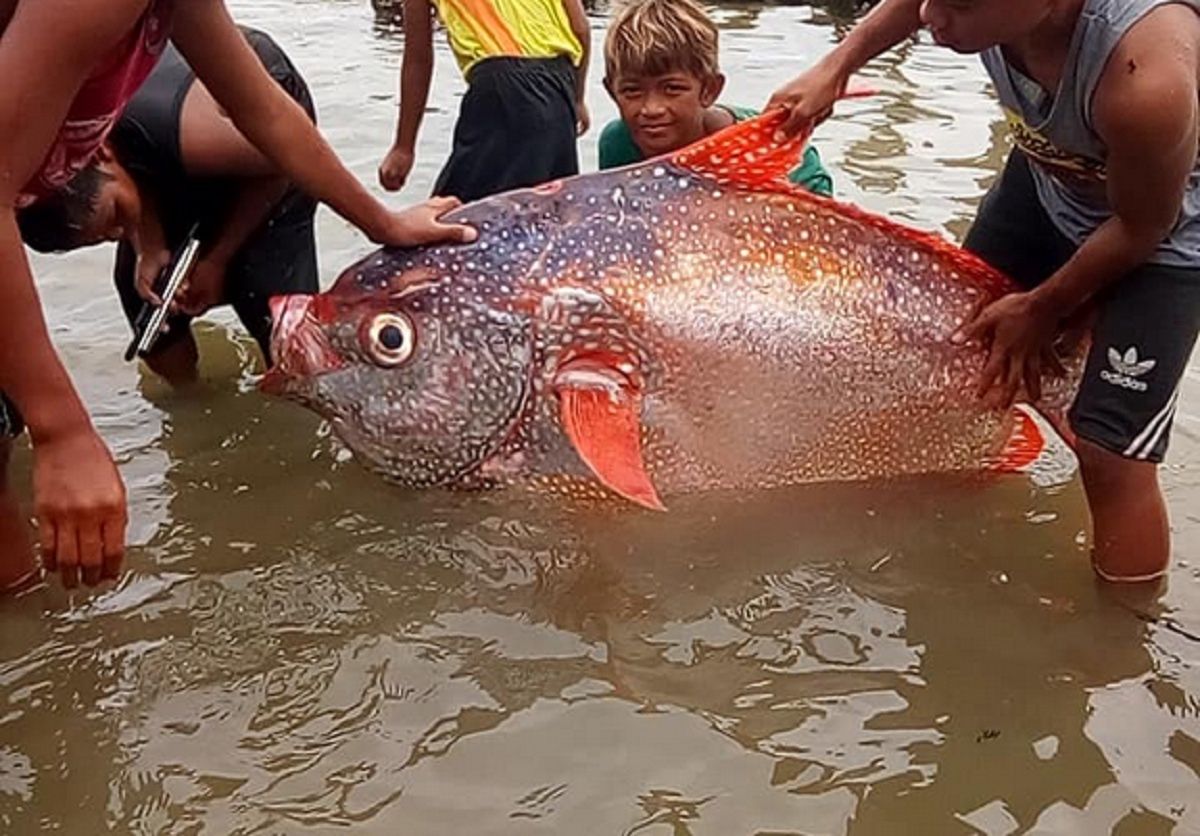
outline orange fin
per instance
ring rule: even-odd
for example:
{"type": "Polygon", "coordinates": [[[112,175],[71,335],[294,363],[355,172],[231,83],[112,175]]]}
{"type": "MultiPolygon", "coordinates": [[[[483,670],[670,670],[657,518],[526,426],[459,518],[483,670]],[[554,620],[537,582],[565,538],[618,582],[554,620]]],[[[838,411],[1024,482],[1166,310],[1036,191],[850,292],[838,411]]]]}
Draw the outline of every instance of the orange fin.
{"type": "MultiPolygon", "coordinates": [[[[821,210],[878,230],[942,259],[974,281],[991,295],[998,296],[1018,290],[1016,283],[974,254],[950,243],[939,235],[910,228],[860,208],[812,193],[788,180],[787,176],[798,162],[811,134],[810,129],[778,144],[775,139],[776,130],[786,121],[787,113],[781,109],[773,109],[753,118],[738,123],[665,158],[674,165],[709,178],[724,186],[784,195],[793,200],[815,206],[821,210]]],[[[850,86],[842,98],[870,96],[874,91],[864,87],[850,86]]]]}
{"type": "Polygon", "coordinates": [[[986,468],[997,472],[1008,473],[1023,473],[1040,457],[1047,447],[1047,440],[1034,418],[1022,407],[1018,407],[1013,410],[1013,420],[1010,434],[1002,450],[987,462],[986,468]]]}
{"type": "Polygon", "coordinates": [[[661,511],[665,509],[646,470],[641,451],[640,428],[640,396],[625,377],[607,365],[592,361],[575,361],[557,376],[556,385],[565,430],[580,457],[602,484],[621,496],[646,508],[661,511]]]}
{"type": "MultiPolygon", "coordinates": [[[[724,184],[749,188],[757,188],[779,180],[786,180],[788,174],[799,162],[812,133],[813,125],[780,143],[774,136],[787,119],[788,111],[776,107],[758,116],[738,123],[671,155],[670,160],[678,166],[709,176],[724,184]]],[[[874,95],[876,91],[854,80],[840,98],[855,98],[874,95]]]]}
{"type": "Polygon", "coordinates": [[[775,109],[753,118],[740,122],[671,155],[671,162],[685,169],[708,176],[723,184],[754,189],[785,178],[789,172],[799,161],[813,130],[809,128],[782,142],[776,142],[774,135],[786,120],[787,111],[775,109]]]}

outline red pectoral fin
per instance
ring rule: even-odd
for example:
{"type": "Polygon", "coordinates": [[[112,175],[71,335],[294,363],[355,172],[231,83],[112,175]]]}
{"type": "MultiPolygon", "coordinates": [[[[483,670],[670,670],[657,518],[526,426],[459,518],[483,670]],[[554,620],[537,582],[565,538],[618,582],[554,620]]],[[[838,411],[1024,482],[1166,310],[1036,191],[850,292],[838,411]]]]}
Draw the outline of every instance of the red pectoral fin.
{"type": "Polygon", "coordinates": [[[626,378],[615,371],[596,364],[577,364],[559,374],[556,384],[564,429],[580,457],[606,487],[629,500],[652,510],[665,510],[645,467],[641,451],[640,396],[626,378]]]}

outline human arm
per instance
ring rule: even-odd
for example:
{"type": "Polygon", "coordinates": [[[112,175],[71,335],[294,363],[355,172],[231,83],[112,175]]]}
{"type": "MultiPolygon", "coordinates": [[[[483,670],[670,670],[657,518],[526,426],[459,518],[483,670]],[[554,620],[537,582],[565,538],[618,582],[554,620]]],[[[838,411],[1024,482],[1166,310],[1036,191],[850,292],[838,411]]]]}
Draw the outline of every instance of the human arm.
{"type": "Polygon", "coordinates": [[[191,0],[175,7],[174,40],[182,54],[242,134],[303,191],[324,202],[379,244],[411,246],[442,241],[465,241],[474,239],[475,231],[463,226],[442,224],[432,217],[427,204],[393,213],[378,201],[346,170],[300,106],[277,85],[234,24],[222,0],[191,0]]]}
{"type": "Polygon", "coordinates": [[[116,575],[123,557],[127,515],[124,487],[111,456],[92,425],[86,410],[52,344],[15,219],[15,206],[21,190],[36,174],[67,115],[73,99],[95,65],[129,32],[146,7],[146,0],[28,0],[19,4],[0,41],[0,158],[0,386],[19,407],[28,426],[34,450],[34,497],[42,555],[48,569],[61,571],[64,585],[73,587],[81,576],[87,584],[116,575]]]}
{"type": "Polygon", "coordinates": [[[767,108],[783,108],[791,113],[780,131],[789,137],[812,123],[826,119],[834,104],[845,92],[851,76],[876,56],[890,48],[919,29],[921,0],[884,0],[856,25],[843,41],[809,69],[777,90],[768,102],[767,108]]]}
{"type": "Polygon", "coordinates": [[[400,105],[395,140],[380,167],[379,176],[381,184],[390,191],[400,190],[406,182],[414,163],[416,142],[428,99],[434,64],[433,43],[433,10],[429,0],[404,0],[404,51],[402,62],[400,85],[400,105]]]}
{"type": "Polygon", "coordinates": [[[211,240],[203,242],[203,249],[188,278],[176,297],[178,310],[192,316],[199,316],[225,299],[225,282],[230,264],[245,244],[265,224],[291,185],[283,176],[256,178],[243,181],[222,224],[211,240]]]}
{"type": "Polygon", "coordinates": [[[197,317],[224,299],[227,270],[238,252],[269,218],[290,187],[290,182],[280,174],[274,165],[237,130],[205,87],[198,80],[188,92],[180,114],[179,149],[184,168],[189,176],[221,178],[239,183],[222,222],[202,244],[201,254],[176,298],[176,309],[197,317]]]}
{"type": "Polygon", "coordinates": [[[959,340],[977,340],[989,345],[989,356],[980,381],[980,391],[1001,407],[1012,403],[1022,385],[1035,401],[1040,393],[1041,368],[1065,320],[1076,314],[1106,288],[1149,259],[1176,223],[1190,174],[1196,163],[1198,135],[1196,60],[1200,43],[1200,24],[1186,7],[1165,7],[1148,15],[1117,47],[1098,86],[1093,107],[1095,128],[1107,147],[1107,198],[1113,215],[1092,233],[1064,266],[1034,291],[1010,295],[988,307],[960,334],[959,340]]]}
{"type": "Polygon", "coordinates": [[[582,50],[580,62],[576,70],[576,104],[578,117],[577,134],[581,136],[590,128],[590,115],[586,103],[587,78],[591,49],[591,27],[581,0],[563,0],[571,30],[580,43],[582,50]]]}

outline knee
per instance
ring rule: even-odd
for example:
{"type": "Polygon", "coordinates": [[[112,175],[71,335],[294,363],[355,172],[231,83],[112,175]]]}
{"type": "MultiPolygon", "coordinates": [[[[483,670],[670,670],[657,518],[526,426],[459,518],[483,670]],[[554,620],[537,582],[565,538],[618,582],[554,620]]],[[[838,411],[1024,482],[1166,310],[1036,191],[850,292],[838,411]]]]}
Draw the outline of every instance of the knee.
{"type": "Polygon", "coordinates": [[[1076,448],[1076,454],[1079,460],[1082,479],[1090,496],[1097,492],[1109,493],[1130,490],[1143,491],[1150,487],[1158,488],[1158,467],[1155,463],[1127,458],[1080,438],[1076,448]]]}

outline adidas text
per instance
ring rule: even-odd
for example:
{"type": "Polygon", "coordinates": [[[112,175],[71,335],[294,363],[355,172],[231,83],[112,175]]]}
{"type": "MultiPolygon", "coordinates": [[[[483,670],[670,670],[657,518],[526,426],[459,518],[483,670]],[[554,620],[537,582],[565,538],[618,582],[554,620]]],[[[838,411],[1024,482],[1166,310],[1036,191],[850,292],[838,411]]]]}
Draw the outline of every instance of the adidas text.
{"type": "Polygon", "coordinates": [[[1149,386],[1145,382],[1139,381],[1125,375],[1119,374],[1106,370],[1102,370],[1099,375],[1101,379],[1113,385],[1137,392],[1144,392],[1148,390],[1149,386]]]}

